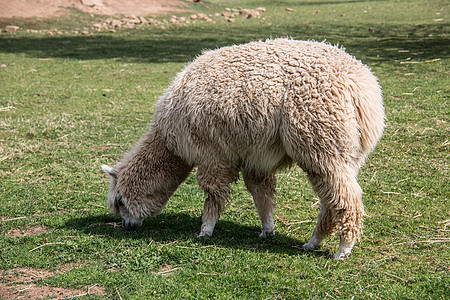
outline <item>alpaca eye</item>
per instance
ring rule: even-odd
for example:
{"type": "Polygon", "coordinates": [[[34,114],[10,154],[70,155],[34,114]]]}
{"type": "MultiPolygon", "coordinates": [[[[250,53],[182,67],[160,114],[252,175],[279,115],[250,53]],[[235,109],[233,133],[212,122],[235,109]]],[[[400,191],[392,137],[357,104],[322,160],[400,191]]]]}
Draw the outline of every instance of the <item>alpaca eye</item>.
{"type": "Polygon", "coordinates": [[[124,206],[123,199],[122,201],[122,197],[123,196],[119,195],[116,197],[116,201],[119,206],[124,206]]]}

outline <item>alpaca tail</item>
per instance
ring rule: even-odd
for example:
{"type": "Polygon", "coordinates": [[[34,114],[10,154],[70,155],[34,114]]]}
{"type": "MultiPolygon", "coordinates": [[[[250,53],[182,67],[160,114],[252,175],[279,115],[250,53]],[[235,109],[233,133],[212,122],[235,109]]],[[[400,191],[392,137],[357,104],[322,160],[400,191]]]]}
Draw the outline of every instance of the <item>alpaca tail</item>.
{"type": "Polygon", "coordinates": [[[381,89],[377,81],[377,79],[367,67],[363,67],[350,77],[353,84],[351,84],[352,100],[356,110],[360,133],[360,140],[363,154],[366,155],[375,147],[383,132],[385,124],[384,122],[385,116],[381,89]]]}

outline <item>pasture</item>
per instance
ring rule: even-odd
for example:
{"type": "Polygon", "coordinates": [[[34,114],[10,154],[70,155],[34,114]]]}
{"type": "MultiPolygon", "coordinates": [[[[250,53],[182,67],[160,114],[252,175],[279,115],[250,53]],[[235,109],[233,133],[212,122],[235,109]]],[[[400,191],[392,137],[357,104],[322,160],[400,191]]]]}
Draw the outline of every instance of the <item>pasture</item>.
{"type": "Polygon", "coordinates": [[[82,299],[369,299],[450,299],[450,179],[449,37],[448,2],[438,0],[320,1],[227,1],[211,0],[188,5],[187,10],[154,17],[159,23],[125,28],[93,30],[93,24],[105,22],[106,16],[84,14],[74,10],[67,15],[49,19],[0,19],[0,28],[15,24],[21,28],[15,33],[1,31],[0,39],[0,298],[52,298],[74,297],[82,299]],[[260,240],[260,222],[251,197],[241,179],[233,187],[233,194],[210,239],[199,239],[204,196],[193,172],[176,192],[160,215],[146,220],[142,228],[129,232],[117,227],[120,217],[111,215],[105,203],[110,181],[100,168],[102,164],[114,165],[140,138],[151,121],[155,104],[177,73],[204,50],[275,37],[323,41],[338,44],[370,67],[379,80],[383,90],[387,121],[383,137],[368,159],[359,176],[366,213],[363,235],[346,261],[335,261],[330,256],[338,250],[338,237],[327,238],[318,251],[305,252],[301,248],[313,231],[319,209],[318,200],[303,172],[296,166],[277,175],[276,236],[260,240]],[[266,8],[259,17],[234,16],[230,23],[221,13],[242,6],[249,9],[266,8]],[[199,13],[211,16],[211,22],[190,16],[199,13]],[[176,14],[178,21],[169,21],[176,14]],[[81,34],[85,26],[88,34],[81,34]]]}

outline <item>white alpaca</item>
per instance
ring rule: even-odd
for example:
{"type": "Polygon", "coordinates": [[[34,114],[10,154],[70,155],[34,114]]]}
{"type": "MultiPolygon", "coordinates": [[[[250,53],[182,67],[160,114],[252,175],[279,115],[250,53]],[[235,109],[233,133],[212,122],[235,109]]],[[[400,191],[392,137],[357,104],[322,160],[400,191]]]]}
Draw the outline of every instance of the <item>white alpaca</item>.
{"type": "Polygon", "coordinates": [[[252,195],[262,223],[262,237],[274,233],[273,217],[276,171],[295,163],[304,170],[321,201],[321,207],[315,231],[304,249],[316,249],[324,238],[337,230],[341,240],[336,259],[347,257],[361,232],[364,212],[361,188],[355,180],[366,157],[375,146],[382,134],[384,126],[384,111],[381,91],[376,78],[366,66],[340,49],[325,43],[276,39],[207,51],[178,74],[172,85],[158,102],[153,123],[149,131],[131,152],[127,154],[114,168],[101,166],[111,177],[111,187],[108,197],[108,203],[113,213],[121,213],[124,227],[128,229],[141,226],[144,218],[158,214],[164,207],[172,194],[186,178],[194,166],[198,167],[198,182],[207,195],[204,206],[203,222],[200,236],[210,236],[230,194],[230,183],[236,181],[241,170],[246,186],[252,195]]]}

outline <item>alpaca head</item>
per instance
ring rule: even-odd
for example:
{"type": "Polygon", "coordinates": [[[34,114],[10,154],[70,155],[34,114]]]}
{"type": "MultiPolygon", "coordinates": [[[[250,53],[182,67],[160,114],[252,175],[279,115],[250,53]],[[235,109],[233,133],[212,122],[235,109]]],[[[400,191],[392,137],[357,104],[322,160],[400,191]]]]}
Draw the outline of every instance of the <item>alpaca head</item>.
{"type": "Polygon", "coordinates": [[[113,214],[120,214],[122,221],[122,225],[124,229],[131,230],[135,229],[143,225],[144,218],[140,217],[136,217],[131,214],[129,210],[129,205],[127,199],[122,195],[118,186],[118,173],[112,168],[106,165],[102,165],[101,167],[106,173],[110,175],[111,179],[111,183],[110,188],[107,199],[107,203],[113,214]]]}

